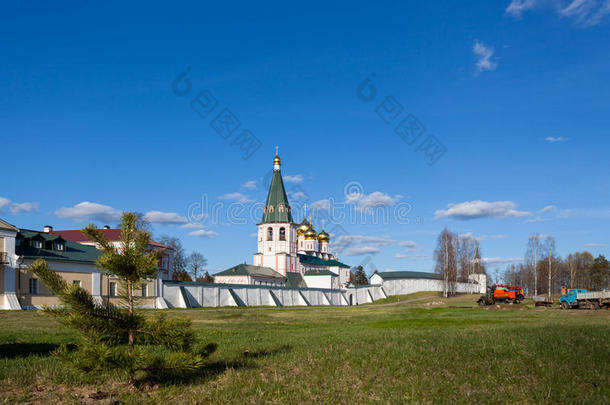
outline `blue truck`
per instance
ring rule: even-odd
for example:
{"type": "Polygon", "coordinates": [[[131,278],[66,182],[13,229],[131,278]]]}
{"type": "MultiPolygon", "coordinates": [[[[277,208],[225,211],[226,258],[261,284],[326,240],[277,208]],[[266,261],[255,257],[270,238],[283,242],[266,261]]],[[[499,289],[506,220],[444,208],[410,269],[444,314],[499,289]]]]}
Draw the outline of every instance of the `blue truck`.
{"type": "Polygon", "coordinates": [[[566,295],[560,297],[560,304],[562,309],[580,308],[597,309],[603,308],[610,309],[610,291],[607,290],[603,291],[589,291],[585,289],[569,289],[566,295]]]}

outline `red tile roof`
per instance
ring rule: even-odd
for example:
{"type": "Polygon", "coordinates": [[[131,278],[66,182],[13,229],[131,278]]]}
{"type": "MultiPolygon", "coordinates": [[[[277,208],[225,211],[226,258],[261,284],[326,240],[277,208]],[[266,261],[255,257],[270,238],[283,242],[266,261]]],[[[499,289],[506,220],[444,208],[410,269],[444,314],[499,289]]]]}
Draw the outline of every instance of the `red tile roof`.
{"type": "MultiPolygon", "coordinates": [[[[83,233],[80,229],[74,230],[54,230],[49,233],[61,236],[66,239],[81,243],[86,242],[91,242],[90,238],[83,233]]],[[[103,234],[109,241],[114,242],[120,241],[121,229],[99,229],[103,234]]],[[[151,239],[150,241],[150,245],[162,248],[170,249],[174,250],[170,247],[162,244],[158,242],[151,239]]]]}

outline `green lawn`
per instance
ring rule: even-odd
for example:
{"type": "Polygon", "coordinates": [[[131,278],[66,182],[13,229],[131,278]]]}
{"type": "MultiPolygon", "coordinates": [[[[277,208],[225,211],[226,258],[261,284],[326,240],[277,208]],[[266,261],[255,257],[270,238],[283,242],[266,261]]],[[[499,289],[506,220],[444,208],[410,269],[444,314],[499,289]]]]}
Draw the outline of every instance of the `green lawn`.
{"type": "Polygon", "coordinates": [[[171,316],[186,316],[192,319],[202,343],[218,343],[218,349],[209,359],[209,365],[199,376],[189,381],[131,388],[114,375],[84,375],[48,355],[59,343],[75,343],[75,335],[48,317],[36,312],[0,312],[0,402],[11,403],[19,402],[110,403],[116,400],[128,403],[301,403],[367,403],[371,402],[496,403],[608,403],[610,394],[610,311],[538,309],[523,305],[478,308],[475,303],[477,295],[445,299],[430,293],[406,298],[394,305],[365,305],[357,307],[193,309],[165,311],[171,316]]]}

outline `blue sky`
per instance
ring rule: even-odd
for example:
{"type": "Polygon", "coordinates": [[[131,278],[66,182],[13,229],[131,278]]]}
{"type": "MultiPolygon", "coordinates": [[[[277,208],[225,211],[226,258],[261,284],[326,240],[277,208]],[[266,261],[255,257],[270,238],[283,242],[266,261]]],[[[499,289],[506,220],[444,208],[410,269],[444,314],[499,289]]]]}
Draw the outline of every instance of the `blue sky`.
{"type": "Polygon", "coordinates": [[[368,268],[431,271],[436,236],[444,227],[479,237],[490,268],[522,258],[528,235],[534,232],[555,236],[559,254],[586,249],[595,254],[608,252],[609,193],[610,63],[610,0],[510,0],[465,2],[311,3],[299,7],[283,3],[142,4],[9,4],[1,15],[0,114],[3,183],[0,193],[0,217],[19,227],[40,229],[47,223],[58,229],[80,228],[90,221],[113,225],[121,209],[147,213],[156,234],[179,235],[188,251],[197,250],[208,256],[211,272],[253,259],[257,218],[246,215],[266,198],[265,177],[271,168],[276,145],[280,146],[283,174],[294,206],[307,202],[323,208],[329,199],[366,219],[342,222],[343,242],[334,246],[341,260],[351,265],[366,263],[368,268]],[[226,108],[241,123],[232,134],[215,132],[212,120],[226,108]],[[394,130],[410,115],[419,127],[407,143],[394,130]],[[198,222],[194,216],[203,198],[221,211],[198,222]],[[371,205],[384,206],[392,220],[374,223],[366,210],[371,205]],[[240,149],[244,129],[254,136],[261,147],[240,149]],[[434,140],[438,154],[424,153],[434,140]],[[200,115],[190,106],[193,99],[199,100],[200,115]],[[227,210],[235,210],[238,219],[228,220],[227,210]],[[362,194],[344,194],[347,185],[362,194]]]}

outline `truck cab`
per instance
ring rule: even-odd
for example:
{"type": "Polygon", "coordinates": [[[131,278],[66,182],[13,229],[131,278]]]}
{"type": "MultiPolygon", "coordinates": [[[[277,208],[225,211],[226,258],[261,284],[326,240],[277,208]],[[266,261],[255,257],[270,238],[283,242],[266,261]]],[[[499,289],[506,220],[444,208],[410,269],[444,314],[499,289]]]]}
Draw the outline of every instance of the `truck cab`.
{"type": "Polygon", "coordinates": [[[567,294],[568,295],[561,296],[560,299],[560,303],[563,308],[573,307],[574,306],[578,306],[577,295],[577,293],[582,293],[587,292],[587,289],[568,289],[567,294]]]}

